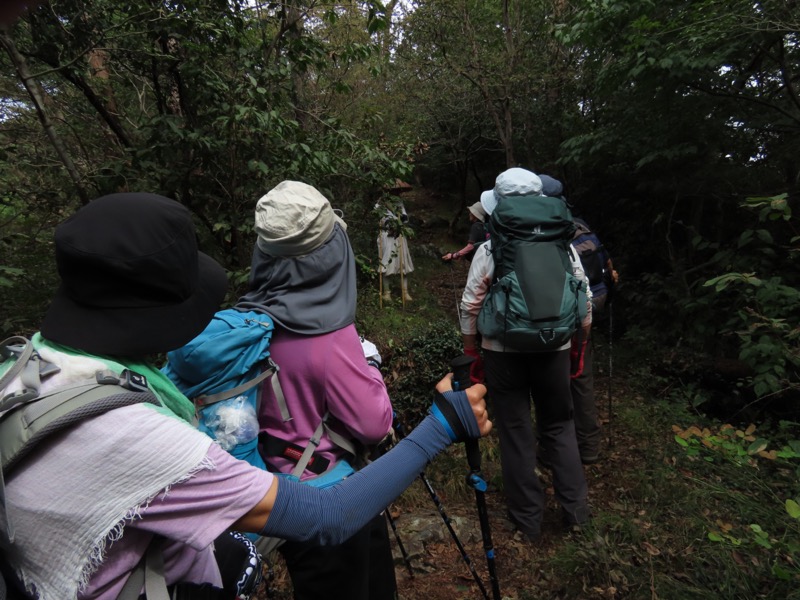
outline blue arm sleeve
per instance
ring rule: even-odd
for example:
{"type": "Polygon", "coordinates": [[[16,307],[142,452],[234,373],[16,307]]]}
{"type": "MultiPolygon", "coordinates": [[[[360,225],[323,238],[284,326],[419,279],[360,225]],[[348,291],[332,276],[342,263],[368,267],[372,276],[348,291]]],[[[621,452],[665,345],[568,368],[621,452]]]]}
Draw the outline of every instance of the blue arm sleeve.
{"type": "MultiPolygon", "coordinates": [[[[430,414],[411,433],[389,452],[363,469],[334,486],[322,489],[280,478],[276,499],[262,535],[298,541],[314,540],[322,545],[340,544],[358,531],[404,491],[425,468],[428,462],[451,443],[451,436],[439,418],[430,414]]],[[[466,430],[471,437],[480,437],[472,412],[466,415],[465,410],[468,405],[464,392],[448,392],[444,396],[457,407],[457,412],[467,416],[466,430]]]]}

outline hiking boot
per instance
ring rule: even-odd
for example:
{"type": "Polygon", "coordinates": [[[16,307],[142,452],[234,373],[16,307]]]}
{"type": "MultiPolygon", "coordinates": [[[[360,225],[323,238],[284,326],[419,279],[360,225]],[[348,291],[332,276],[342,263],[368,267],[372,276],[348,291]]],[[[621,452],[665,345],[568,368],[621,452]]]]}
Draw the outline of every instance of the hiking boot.
{"type": "Polygon", "coordinates": [[[514,539],[518,541],[522,541],[535,546],[540,544],[541,540],[541,534],[529,535],[531,534],[526,534],[519,530],[516,530],[514,534],[514,539]]]}
{"type": "Polygon", "coordinates": [[[391,294],[389,290],[387,290],[382,294],[382,298],[384,302],[389,303],[391,302],[391,294]]]}
{"type": "Polygon", "coordinates": [[[513,516],[509,510],[506,514],[507,519],[511,522],[516,534],[517,534],[530,543],[537,544],[541,539],[541,531],[536,531],[526,530],[513,516]]]}
{"type": "Polygon", "coordinates": [[[583,465],[589,465],[596,464],[600,459],[598,454],[592,454],[588,455],[581,455],[581,461],[583,465]]]}
{"type": "Polygon", "coordinates": [[[562,507],[561,510],[562,523],[566,532],[578,533],[582,531],[585,526],[591,521],[591,512],[589,506],[584,506],[572,512],[569,512],[562,507]]]}
{"type": "Polygon", "coordinates": [[[409,281],[405,280],[402,283],[402,297],[404,302],[411,302],[412,298],[408,292],[408,282],[409,281]]]}

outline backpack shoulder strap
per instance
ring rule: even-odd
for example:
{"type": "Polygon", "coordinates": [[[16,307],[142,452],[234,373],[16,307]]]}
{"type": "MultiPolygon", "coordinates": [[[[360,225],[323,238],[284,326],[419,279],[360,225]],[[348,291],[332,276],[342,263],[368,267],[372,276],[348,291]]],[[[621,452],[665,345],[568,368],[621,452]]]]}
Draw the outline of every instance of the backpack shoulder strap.
{"type": "Polygon", "coordinates": [[[171,600],[166,583],[162,552],[158,543],[160,539],[157,535],[150,543],[143,557],[131,574],[117,597],[117,600],[138,600],[143,586],[147,600],[171,600]]]}
{"type": "Polygon", "coordinates": [[[11,344],[2,343],[2,351],[6,357],[16,356],[15,361],[0,380],[4,390],[17,375],[24,388],[18,392],[5,395],[0,401],[0,503],[5,519],[5,526],[0,530],[12,543],[14,538],[14,528],[8,517],[5,493],[4,476],[12,469],[44,439],[76,423],[120,407],[145,402],[160,404],[159,399],[149,390],[145,376],[126,369],[120,375],[109,371],[98,371],[93,379],[56,389],[44,395],[39,395],[42,372],[52,372],[52,365],[41,360],[29,341],[23,338],[10,338],[11,344]]]}
{"type": "Polygon", "coordinates": [[[0,378],[0,391],[4,390],[19,375],[23,388],[18,392],[5,395],[0,400],[0,417],[18,405],[38,396],[41,379],[38,354],[34,352],[32,341],[17,335],[0,342],[0,355],[5,361],[13,357],[14,361],[5,373],[0,378]]]}
{"type": "Polygon", "coordinates": [[[16,403],[14,408],[9,409],[0,414],[0,455],[3,471],[8,471],[43,439],[82,420],[97,416],[115,408],[144,402],[160,405],[160,401],[147,387],[146,378],[128,370],[119,375],[106,371],[98,371],[94,379],[58,389],[48,394],[16,403]]]}

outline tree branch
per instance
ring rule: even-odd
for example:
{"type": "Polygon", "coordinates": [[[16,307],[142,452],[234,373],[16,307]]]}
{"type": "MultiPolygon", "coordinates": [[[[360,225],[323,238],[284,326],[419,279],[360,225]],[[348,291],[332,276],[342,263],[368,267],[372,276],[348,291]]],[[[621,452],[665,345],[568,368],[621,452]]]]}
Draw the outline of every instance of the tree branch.
{"type": "Polygon", "coordinates": [[[14,65],[18,75],[29,95],[33,103],[46,134],[75,186],[82,203],[86,205],[90,201],[87,192],[82,184],[80,175],[66,148],[45,111],[42,93],[38,84],[31,75],[25,58],[19,51],[5,28],[0,28],[0,42],[14,65]]]}

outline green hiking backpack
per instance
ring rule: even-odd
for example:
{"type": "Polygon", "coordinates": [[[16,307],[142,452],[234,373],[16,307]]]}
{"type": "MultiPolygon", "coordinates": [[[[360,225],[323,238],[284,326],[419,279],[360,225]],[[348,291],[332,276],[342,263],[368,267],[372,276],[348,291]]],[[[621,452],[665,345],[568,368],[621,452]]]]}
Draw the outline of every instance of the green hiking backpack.
{"type": "Polygon", "coordinates": [[[488,224],[495,270],[493,282],[478,316],[477,326],[481,335],[501,341],[504,345],[520,351],[535,352],[556,350],[569,342],[587,314],[587,294],[586,283],[574,276],[570,258],[571,242],[575,228],[570,210],[562,199],[543,196],[507,196],[501,200],[491,214],[488,224]]]}
{"type": "MultiPolygon", "coordinates": [[[[127,369],[118,374],[109,370],[97,371],[93,379],[58,388],[45,394],[40,394],[41,381],[59,371],[58,367],[42,359],[35,350],[31,341],[16,335],[0,342],[0,512],[0,534],[4,539],[4,544],[13,544],[15,536],[14,528],[6,509],[5,478],[42,440],[79,422],[118,408],[144,402],[160,405],[159,401],[149,388],[145,377],[127,369]],[[5,393],[8,386],[18,378],[23,386],[17,392],[5,393]]],[[[148,547],[146,559],[139,564],[120,593],[119,599],[137,600],[143,585],[147,591],[147,599],[167,600],[169,596],[163,574],[161,551],[155,543],[148,547]]],[[[0,575],[0,590],[6,586],[4,578],[7,574],[0,575]]]]}
{"type": "Polygon", "coordinates": [[[0,395],[0,456],[3,474],[9,472],[38,442],[62,429],[85,419],[102,414],[112,409],[142,402],[161,404],[148,388],[146,379],[141,375],[125,369],[120,375],[107,370],[97,372],[93,379],[62,387],[43,395],[39,393],[41,380],[58,371],[58,367],[41,359],[30,341],[22,337],[13,337],[0,342],[0,393],[4,391],[12,381],[19,377],[23,388],[17,392],[0,395]]]}
{"type": "Polygon", "coordinates": [[[41,381],[59,370],[56,366],[41,359],[30,341],[22,337],[12,337],[0,342],[0,464],[0,503],[5,525],[3,533],[12,542],[14,537],[13,524],[8,522],[5,507],[4,478],[40,441],[78,422],[120,407],[143,402],[161,404],[148,388],[146,379],[142,375],[126,370],[119,374],[108,371],[98,371],[93,379],[62,387],[40,396],[41,381]],[[18,377],[23,388],[13,393],[5,393],[6,389],[18,377]]]}

